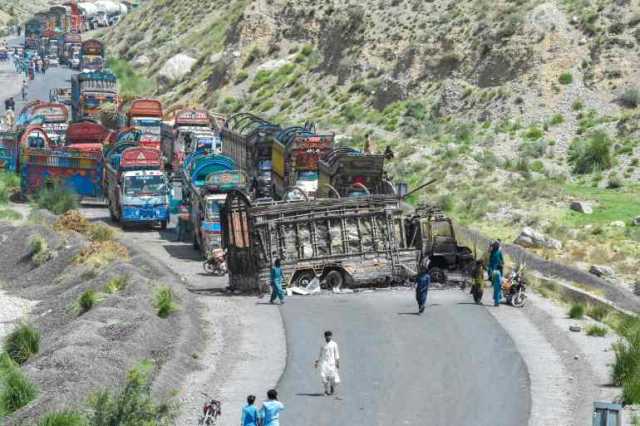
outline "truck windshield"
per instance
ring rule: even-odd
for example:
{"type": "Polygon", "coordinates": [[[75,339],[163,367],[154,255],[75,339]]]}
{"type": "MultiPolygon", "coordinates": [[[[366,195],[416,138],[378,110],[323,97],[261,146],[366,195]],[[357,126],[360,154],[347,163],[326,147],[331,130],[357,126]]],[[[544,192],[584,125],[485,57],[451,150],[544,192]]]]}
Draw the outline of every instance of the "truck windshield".
{"type": "Polygon", "coordinates": [[[219,200],[209,199],[207,200],[206,213],[206,219],[209,221],[216,221],[220,219],[220,203],[224,201],[219,200]]]}
{"type": "Polygon", "coordinates": [[[307,182],[317,181],[319,177],[319,173],[315,171],[302,171],[298,172],[297,180],[300,181],[309,181],[307,182]]]}
{"type": "Polygon", "coordinates": [[[452,238],[451,228],[450,224],[445,221],[436,221],[431,224],[433,238],[452,238]]]}
{"type": "Polygon", "coordinates": [[[161,196],[166,194],[166,183],[164,177],[159,175],[150,175],[144,176],[126,176],[124,179],[124,191],[127,196],[161,196]]]}
{"type": "Polygon", "coordinates": [[[153,137],[159,139],[161,135],[161,120],[156,118],[135,118],[131,120],[131,125],[141,131],[143,137],[153,137]]]}

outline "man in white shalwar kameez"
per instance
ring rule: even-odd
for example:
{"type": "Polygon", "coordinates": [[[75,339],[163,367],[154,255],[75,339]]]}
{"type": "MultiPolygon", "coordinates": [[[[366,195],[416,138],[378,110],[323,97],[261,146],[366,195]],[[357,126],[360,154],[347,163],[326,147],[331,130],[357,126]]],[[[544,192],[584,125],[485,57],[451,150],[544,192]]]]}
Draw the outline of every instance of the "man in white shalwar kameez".
{"type": "Polygon", "coordinates": [[[320,366],[320,373],[324,388],[325,395],[329,396],[334,394],[338,383],[340,383],[339,368],[339,359],[340,361],[339,351],[337,343],[332,340],[332,332],[327,330],[324,334],[325,339],[325,343],[321,346],[318,360],[315,361],[315,367],[320,366]]]}

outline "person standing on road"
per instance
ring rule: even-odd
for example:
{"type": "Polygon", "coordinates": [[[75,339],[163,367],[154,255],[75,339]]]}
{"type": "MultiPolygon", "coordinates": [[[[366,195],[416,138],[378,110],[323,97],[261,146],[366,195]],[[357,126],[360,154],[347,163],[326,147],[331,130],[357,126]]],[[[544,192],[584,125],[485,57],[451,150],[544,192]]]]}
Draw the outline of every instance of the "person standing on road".
{"type": "Polygon", "coordinates": [[[242,410],[241,422],[241,426],[258,426],[259,414],[258,410],[254,404],[256,397],[253,395],[249,395],[247,398],[247,404],[242,410]]]}
{"type": "Polygon", "coordinates": [[[274,389],[270,389],[267,393],[267,400],[263,402],[260,412],[260,417],[262,421],[262,426],[280,426],[279,419],[280,413],[284,410],[284,406],[278,399],[277,391],[274,389]]]}
{"type": "Polygon", "coordinates": [[[325,395],[329,396],[335,393],[337,386],[340,382],[339,370],[340,366],[340,359],[338,346],[336,342],[332,340],[332,331],[325,331],[324,335],[325,341],[321,346],[318,360],[316,360],[314,365],[316,369],[320,365],[320,373],[325,395]]]}
{"type": "Polygon", "coordinates": [[[493,289],[494,305],[499,308],[502,298],[502,272],[498,269],[494,269],[492,273],[492,283],[493,289]]]}
{"type": "Polygon", "coordinates": [[[276,298],[280,299],[280,303],[284,305],[284,292],[282,286],[284,279],[284,275],[281,267],[281,263],[280,259],[276,259],[272,268],[271,267],[270,283],[272,290],[270,301],[272,304],[275,302],[276,298]]]}
{"type": "Polygon", "coordinates": [[[422,268],[416,279],[416,299],[418,306],[418,313],[421,314],[424,312],[427,301],[429,287],[431,282],[431,278],[426,268],[422,268]]]}
{"type": "Polygon", "coordinates": [[[504,260],[500,244],[500,240],[496,240],[492,245],[489,257],[488,264],[489,277],[492,281],[493,271],[497,269],[501,272],[501,276],[503,273],[504,260]]]}

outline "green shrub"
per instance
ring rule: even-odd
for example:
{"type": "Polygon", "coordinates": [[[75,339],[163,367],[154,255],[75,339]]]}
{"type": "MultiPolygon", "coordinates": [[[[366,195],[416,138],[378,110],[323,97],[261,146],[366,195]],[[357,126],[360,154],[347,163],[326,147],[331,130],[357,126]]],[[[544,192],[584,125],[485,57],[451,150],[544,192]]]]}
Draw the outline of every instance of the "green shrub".
{"type": "Polygon", "coordinates": [[[609,177],[607,183],[607,188],[610,189],[618,189],[624,186],[622,179],[617,175],[615,173],[614,175],[609,177]]]}
{"type": "Polygon", "coordinates": [[[120,275],[122,276],[115,277],[109,280],[105,286],[104,291],[109,294],[114,294],[123,290],[126,286],[128,282],[128,275],[120,275]]]}
{"type": "Polygon", "coordinates": [[[24,374],[18,366],[11,362],[3,353],[2,357],[6,357],[2,362],[2,366],[0,369],[0,413],[10,414],[22,408],[34,400],[37,394],[37,388],[24,374]]]}
{"type": "Polygon", "coordinates": [[[246,80],[248,77],[249,76],[247,72],[243,71],[242,71],[240,72],[239,72],[235,79],[235,83],[238,84],[239,84],[246,80]]]}
{"type": "Polygon", "coordinates": [[[596,325],[592,325],[587,328],[586,333],[586,334],[590,336],[603,337],[607,334],[607,329],[604,327],[596,325]]]}
{"type": "Polygon", "coordinates": [[[313,46],[311,45],[306,45],[301,49],[300,54],[306,57],[307,56],[309,56],[313,51],[313,46]]]}
{"type": "Polygon", "coordinates": [[[637,108],[640,103],[640,91],[636,88],[630,88],[625,90],[621,97],[621,102],[626,106],[630,108],[637,108]]]}
{"type": "Polygon", "coordinates": [[[22,219],[22,215],[18,212],[14,210],[10,209],[0,209],[0,220],[7,220],[9,221],[20,220],[22,219]]]}
{"type": "Polygon", "coordinates": [[[608,316],[609,312],[609,310],[605,307],[601,305],[597,305],[595,306],[590,306],[587,311],[587,315],[597,321],[602,321],[608,316]]]}
{"type": "Polygon", "coordinates": [[[448,212],[452,211],[455,206],[455,202],[454,198],[452,194],[445,194],[440,197],[437,203],[438,205],[443,211],[448,212]]]}
{"type": "Polygon", "coordinates": [[[29,241],[30,246],[31,250],[31,258],[35,265],[40,266],[50,260],[53,256],[52,250],[49,250],[47,242],[43,236],[36,234],[31,237],[29,241]]]}
{"type": "Polygon", "coordinates": [[[558,79],[559,83],[565,85],[571,84],[573,81],[573,77],[571,73],[569,72],[565,72],[561,74],[558,79]]]}
{"type": "Polygon", "coordinates": [[[628,380],[632,377],[637,374],[640,366],[640,334],[636,332],[632,335],[626,337],[628,341],[621,340],[613,345],[613,349],[615,354],[615,361],[612,367],[612,382],[617,386],[623,386],[624,382],[628,380]]]}
{"type": "Polygon", "coordinates": [[[178,308],[174,301],[174,296],[170,288],[166,286],[163,286],[155,290],[154,297],[154,305],[157,311],[157,315],[162,318],[166,318],[173,312],[178,308]]]}
{"type": "Polygon", "coordinates": [[[112,58],[107,61],[107,66],[114,74],[117,77],[118,81],[119,94],[126,100],[150,95],[154,90],[154,85],[153,81],[145,78],[136,72],[129,62],[120,58],[112,58]]]}
{"type": "Polygon", "coordinates": [[[568,313],[570,319],[582,319],[584,315],[585,310],[585,306],[583,304],[577,303],[572,305],[568,313]]]}
{"type": "Polygon", "coordinates": [[[46,209],[57,215],[63,214],[70,210],[77,210],[79,206],[77,195],[68,189],[58,186],[51,187],[46,187],[38,192],[35,196],[35,202],[37,206],[42,209],[46,209]]]}
{"type": "Polygon", "coordinates": [[[172,425],[176,416],[176,406],[171,404],[158,404],[152,399],[150,379],[153,366],[150,362],[143,362],[141,365],[129,372],[125,386],[120,390],[112,393],[106,390],[96,393],[90,400],[90,404],[93,411],[89,421],[92,426],[112,426],[116,425],[131,426],[164,426],[172,425]]]}
{"type": "Polygon", "coordinates": [[[249,53],[244,63],[243,62],[243,67],[248,67],[253,64],[256,60],[263,56],[263,53],[256,45],[249,53]]]}
{"type": "Polygon", "coordinates": [[[414,118],[419,121],[423,121],[427,115],[427,111],[425,106],[423,103],[415,101],[408,101],[406,105],[405,116],[414,118]]]}
{"type": "Polygon", "coordinates": [[[81,314],[85,313],[92,309],[93,305],[97,304],[98,297],[96,292],[92,289],[88,289],[84,291],[78,300],[78,304],[80,309],[81,314]]]}
{"type": "Polygon", "coordinates": [[[543,137],[544,133],[542,129],[535,127],[531,126],[525,133],[525,137],[530,140],[537,140],[543,137]]]}
{"type": "Polygon", "coordinates": [[[99,242],[103,242],[113,240],[114,234],[114,229],[104,224],[99,223],[97,224],[91,224],[88,229],[88,236],[91,241],[99,242]]]}
{"type": "Polygon", "coordinates": [[[287,99],[280,105],[280,111],[284,111],[285,110],[291,106],[291,101],[287,99]]]}
{"type": "Polygon", "coordinates": [[[15,328],[10,334],[6,336],[4,343],[4,350],[11,358],[13,360],[20,365],[24,363],[32,356],[39,352],[40,342],[40,332],[32,326],[26,323],[22,323],[15,328]]]}
{"type": "Polygon", "coordinates": [[[38,421],[38,426],[89,426],[86,417],[82,414],[76,411],[70,410],[65,410],[47,414],[44,418],[43,418],[38,421]]]}
{"type": "Polygon", "coordinates": [[[3,170],[0,174],[0,205],[8,202],[12,194],[20,190],[20,181],[18,175],[13,173],[3,172],[3,170]]]}
{"type": "Polygon", "coordinates": [[[625,404],[629,405],[636,404],[640,403],[640,373],[636,366],[636,370],[629,376],[625,377],[622,383],[622,399],[625,404]]]}
{"type": "Polygon", "coordinates": [[[544,173],[545,169],[544,164],[539,160],[535,160],[531,162],[529,167],[532,172],[540,173],[544,173]]]}
{"type": "Polygon", "coordinates": [[[549,122],[551,126],[552,125],[556,125],[560,124],[564,122],[564,118],[562,114],[558,113],[552,116],[549,122]]]}
{"type": "Polygon", "coordinates": [[[603,131],[599,131],[592,134],[587,140],[581,139],[575,141],[570,145],[568,153],[568,162],[573,165],[573,172],[577,174],[585,174],[610,168],[612,166],[612,162],[609,137],[603,131]]]}
{"type": "Polygon", "coordinates": [[[580,100],[576,100],[572,105],[572,110],[575,111],[579,111],[583,109],[584,105],[582,101],[580,100]]]}

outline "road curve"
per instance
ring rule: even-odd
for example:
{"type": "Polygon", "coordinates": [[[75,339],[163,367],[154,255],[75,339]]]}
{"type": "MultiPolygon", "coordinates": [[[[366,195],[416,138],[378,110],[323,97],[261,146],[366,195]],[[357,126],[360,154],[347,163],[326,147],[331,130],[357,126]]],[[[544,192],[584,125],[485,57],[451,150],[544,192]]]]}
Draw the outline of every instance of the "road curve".
{"type": "Polygon", "coordinates": [[[526,366],[510,338],[486,310],[497,308],[479,306],[469,303],[471,297],[457,290],[431,291],[428,310],[421,316],[415,315],[416,306],[411,291],[401,290],[349,295],[326,295],[303,298],[289,297],[281,310],[286,328],[288,353],[287,366],[279,384],[280,395],[287,408],[282,424],[311,425],[373,425],[522,426],[528,423],[530,408],[529,380],[526,366]],[[322,388],[318,372],[311,366],[318,355],[324,329],[331,329],[340,346],[343,383],[337,399],[320,396],[322,388]]]}

